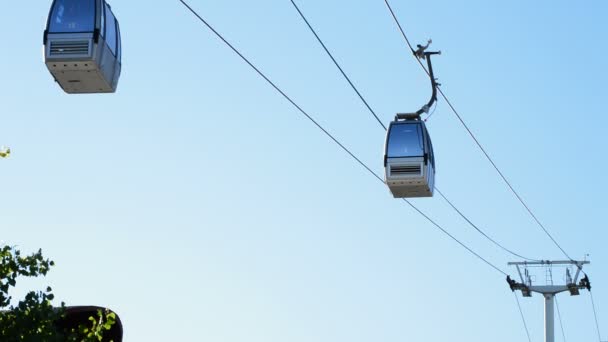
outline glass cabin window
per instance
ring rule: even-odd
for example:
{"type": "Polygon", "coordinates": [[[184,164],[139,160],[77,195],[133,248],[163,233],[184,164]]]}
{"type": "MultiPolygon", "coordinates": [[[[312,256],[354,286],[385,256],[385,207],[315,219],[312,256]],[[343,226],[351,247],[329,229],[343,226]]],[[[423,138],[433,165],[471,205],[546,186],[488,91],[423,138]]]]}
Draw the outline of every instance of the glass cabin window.
{"type": "Polygon", "coordinates": [[[106,3],[106,33],[105,38],[108,45],[113,54],[116,55],[117,51],[117,26],[115,18],[109,6],[106,3]]]}
{"type": "Polygon", "coordinates": [[[391,158],[408,157],[417,157],[424,156],[424,150],[421,124],[395,124],[391,126],[389,134],[387,150],[387,157],[391,158]]]}
{"type": "Polygon", "coordinates": [[[100,33],[102,37],[105,37],[105,6],[103,6],[103,8],[101,10],[101,21],[100,25],[101,25],[100,29],[100,33]]]}
{"type": "Polygon", "coordinates": [[[93,32],[95,27],[95,0],[56,0],[52,10],[49,25],[49,32],[54,33],[65,33],[88,32],[93,32]]]}
{"type": "MultiPolygon", "coordinates": [[[[430,150],[429,153],[429,157],[431,161],[431,164],[434,170],[436,168],[435,165],[434,151],[433,149],[432,142],[430,138],[428,138],[428,142],[430,150]]],[[[428,133],[427,134],[428,136],[428,133]]]]}
{"type": "Polygon", "coordinates": [[[118,45],[117,49],[118,53],[117,56],[118,62],[121,62],[121,56],[122,54],[121,41],[120,26],[118,22],[119,21],[116,21],[117,35],[117,40],[118,38],[117,45],[118,45]]]}

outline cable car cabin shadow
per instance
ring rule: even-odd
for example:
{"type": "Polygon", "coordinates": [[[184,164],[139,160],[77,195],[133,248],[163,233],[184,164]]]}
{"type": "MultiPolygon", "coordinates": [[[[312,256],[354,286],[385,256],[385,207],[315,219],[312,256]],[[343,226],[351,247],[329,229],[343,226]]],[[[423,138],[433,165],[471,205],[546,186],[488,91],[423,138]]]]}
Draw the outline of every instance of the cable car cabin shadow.
{"type": "Polygon", "coordinates": [[[50,11],[46,29],[44,33],[44,57],[46,66],[56,81],[66,93],[72,94],[83,93],[112,93],[116,90],[121,71],[121,42],[119,25],[109,5],[103,0],[54,0],[50,11]]]}
{"type": "Polygon", "coordinates": [[[417,116],[403,120],[397,119],[390,124],[387,134],[384,162],[386,183],[395,198],[432,197],[434,192],[435,170],[435,162],[431,140],[424,122],[417,116]]]}

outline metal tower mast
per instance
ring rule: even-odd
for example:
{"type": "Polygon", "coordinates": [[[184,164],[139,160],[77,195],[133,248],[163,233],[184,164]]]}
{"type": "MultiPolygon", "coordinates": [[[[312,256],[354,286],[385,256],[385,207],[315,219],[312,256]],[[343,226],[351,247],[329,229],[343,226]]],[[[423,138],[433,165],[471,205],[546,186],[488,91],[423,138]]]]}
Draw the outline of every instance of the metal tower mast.
{"type": "Polygon", "coordinates": [[[545,342],[555,342],[554,323],[554,308],[555,296],[560,293],[569,291],[572,296],[576,296],[580,294],[579,290],[584,289],[591,290],[590,281],[586,274],[579,282],[578,279],[582,271],[583,265],[590,264],[590,261],[571,261],[549,261],[527,262],[511,262],[507,265],[516,267],[522,283],[516,281],[507,276],[507,281],[512,291],[520,290],[524,297],[532,297],[532,293],[537,293],[542,294],[545,300],[545,342]],[[546,285],[533,285],[533,281],[528,269],[528,267],[545,267],[546,285]],[[566,273],[565,277],[566,281],[566,285],[557,285],[553,284],[553,266],[561,266],[566,267],[566,273]],[[576,272],[573,277],[568,266],[576,266],[576,272]]]}

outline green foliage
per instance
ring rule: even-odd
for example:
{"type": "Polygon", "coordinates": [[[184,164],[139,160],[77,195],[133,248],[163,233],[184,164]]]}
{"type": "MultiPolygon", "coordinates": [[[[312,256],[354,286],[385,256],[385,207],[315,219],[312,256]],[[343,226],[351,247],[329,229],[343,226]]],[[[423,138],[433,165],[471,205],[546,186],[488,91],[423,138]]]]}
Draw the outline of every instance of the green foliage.
{"type": "Polygon", "coordinates": [[[68,334],[68,341],[78,341],[93,342],[102,341],[104,331],[109,331],[116,322],[116,314],[108,311],[104,312],[101,310],[97,310],[97,318],[89,316],[90,326],[81,325],[76,329],[72,329],[68,334]]]}
{"type": "Polygon", "coordinates": [[[6,158],[10,156],[11,152],[10,148],[2,147],[0,147],[0,158],[6,158]]]}
{"type": "Polygon", "coordinates": [[[66,308],[63,302],[60,307],[52,307],[54,296],[50,287],[44,291],[30,292],[16,305],[11,305],[12,299],[9,294],[9,290],[15,287],[19,277],[33,277],[46,276],[54,262],[44,258],[41,250],[34,254],[26,256],[22,256],[20,251],[12,247],[5,246],[0,249],[0,341],[7,342],[93,342],[102,341],[104,332],[110,330],[116,321],[116,316],[113,312],[99,310],[96,317],[89,317],[89,325],[84,325],[64,331],[59,328],[56,323],[66,316],[66,308]]]}

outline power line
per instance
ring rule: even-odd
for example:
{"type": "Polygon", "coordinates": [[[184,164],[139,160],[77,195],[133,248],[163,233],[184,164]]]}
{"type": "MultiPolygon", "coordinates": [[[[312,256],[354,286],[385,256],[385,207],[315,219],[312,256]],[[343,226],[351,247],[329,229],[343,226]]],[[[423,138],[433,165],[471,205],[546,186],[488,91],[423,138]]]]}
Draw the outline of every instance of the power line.
{"type": "MultiPolygon", "coordinates": [[[[246,63],[261,77],[289,102],[301,113],[360,165],[364,168],[375,178],[384,185],[384,180],[368,166],[320,124],[310,115],[305,111],[293,100],[237,49],[229,42],[217,31],[199,14],[184,0],[179,0],[183,5],[223,42],[246,63]]],[[[476,257],[503,275],[508,275],[506,273],[474,251],[448,232],[440,225],[406,199],[404,201],[436,227],[453,240],[459,244],[476,257]]]]}
{"type": "Polygon", "coordinates": [[[598,318],[595,301],[594,300],[593,292],[590,290],[589,289],[591,301],[594,315],[596,328],[597,329],[598,339],[599,342],[602,342],[601,334],[599,324],[598,318]]]}
{"type": "Polygon", "coordinates": [[[531,342],[532,341],[530,335],[528,327],[526,322],[525,317],[523,313],[519,299],[517,296],[517,295],[514,291],[513,293],[518,307],[522,320],[527,336],[529,342],[531,342]]]}
{"type": "Polygon", "coordinates": [[[563,341],[566,342],[566,338],[564,328],[561,314],[558,302],[557,297],[555,297],[555,302],[558,314],[559,321],[563,338],[563,341]]]}
{"type": "MultiPolygon", "coordinates": [[[[503,173],[480,142],[473,133],[462,117],[442,90],[440,87],[438,90],[442,97],[446,102],[452,111],[478,147],[503,180],[508,187],[533,219],[540,227],[550,239],[569,260],[573,260],[542,223],[523,199],[503,173]]],[[[384,1],[392,16],[398,28],[406,43],[412,52],[415,51],[390,4],[387,0],[384,1]]],[[[417,61],[428,75],[429,72],[424,65],[416,58],[417,61]]]]}
{"type": "MultiPolygon", "coordinates": [[[[369,111],[377,120],[386,132],[387,127],[383,124],[362,94],[353,83],[349,77],[325,44],[302,11],[295,2],[294,0],[290,0],[292,4],[300,16],[327,54],[361,100],[369,111]]],[[[535,259],[527,258],[511,251],[500,244],[490,237],[478,227],[466,216],[442,193],[436,188],[435,188],[457,213],[463,218],[477,231],[490,241],[502,249],[515,256],[528,261],[540,261],[535,259]]],[[[438,106],[435,104],[435,110],[426,118],[430,118],[438,106]]]]}
{"type": "Polygon", "coordinates": [[[446,202],[471,226],[488,240],[501,249],[512,255],[525,260],[530,261],[540,261],[542,260],[529,258],[515,252],[514,252],[500,244],[488,235],[481,229],[475,224],[456,207],[436,186],[435,189],[446,202]]]}

